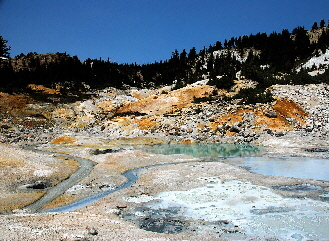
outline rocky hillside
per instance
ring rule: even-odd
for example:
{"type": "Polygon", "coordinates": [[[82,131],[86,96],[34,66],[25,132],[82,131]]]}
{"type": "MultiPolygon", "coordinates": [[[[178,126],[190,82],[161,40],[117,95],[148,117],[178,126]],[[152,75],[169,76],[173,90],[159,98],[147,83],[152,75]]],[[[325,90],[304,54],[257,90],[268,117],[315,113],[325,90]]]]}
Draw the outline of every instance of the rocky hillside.
{"type": "MultiPolygon", "coordinates": [[[[85,100],[62,104],[54,104],[35,101],[27,95],[17,95],[1,93],[0,97],[1,109],[0,136],[2,142],[11,143],[47,143],[59,137],[57,143],[74,142],[78,136],[96,136],[112,140],[120,138],[147,137],[160,138],[166,142],[187,143],[203,142],[248,143],[261,144],[265,137],[281,137],[290,132],[297,132],[303,135],[318,135],[327,136],[329,129],[329,88],[328,84],[292,85],[273,85],[268,89],[274,97],[274,101],[263,104],[242,105],[239,99],[230,98],[236,92],[220,90],[213,86],[207,85],[205,80],[177,90],[171,90],[170,86],[153,90],[132,88],[124,91],[113,88],[109,88],[95,92],[93,97],[85,100]],[[72,138],[63,138],[65,136],[72,138]]],[[[50,94],[55,92],[41,86],[37,86],[39,91],[45,91],[50,94]]],[[[242,81],[236,81],[235,87],[247,85],[242,81]]]]}
{"type": "Polygon", "coordinates": [[[297,27],[290,33],[286,30],[268,35],[264,33],[225,40],[224,47],[219,41],[197,53],[194,47],[187,53],[185,49],[180,53],[176,50],[170,59],[150,64],[119,64],[108,61],[88,59],[82,62],[75,56],[71,57],[66,54],[44,54],[28,53],[0,62],[0,74],[6,79],[0,83],[0,141],[8,143],[47,143],[58,137],[67,136],[58,140],[74,141],[77,136],[96,136],[108,139],[143,137],[159,138],[165,142],[189,143],[200,142],[248,143],[263,144],[265,139],[278,137],[283,138],[289,133],[296,133],[300,136],[325,136],[329,129],[328,125],[329,41],[329,27],[322,26],[308,31],[301,27],[297,27]]]}

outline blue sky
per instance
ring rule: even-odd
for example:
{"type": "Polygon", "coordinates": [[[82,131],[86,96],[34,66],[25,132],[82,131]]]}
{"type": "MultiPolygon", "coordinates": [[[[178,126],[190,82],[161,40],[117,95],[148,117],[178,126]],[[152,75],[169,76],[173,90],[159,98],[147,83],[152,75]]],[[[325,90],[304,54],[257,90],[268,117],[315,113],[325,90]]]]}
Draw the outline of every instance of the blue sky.
{"type": "Polygon", "coordinates": [[[22,53],[35,52],[39,53],[60,52],[66,52],[72,56],[77,55],[81,61],[90,58],[110,59],[118,63],[131,63],[136,62],[140,64],[163,60],[170,58],[172,52],[176,49],[180,52],[185,48],[188,52],[193,46],[198,50],[225,39],[263,32],[270,33],[274,31],[281,32],[283,28],[291,31],[298,26],[303,26],[307,29],[311,29],[313,23],[324,19],[327,25],[329,17],[329,0],[0,0],[0,33],[12,48],[11,53],[12,57],[22,53]]]}

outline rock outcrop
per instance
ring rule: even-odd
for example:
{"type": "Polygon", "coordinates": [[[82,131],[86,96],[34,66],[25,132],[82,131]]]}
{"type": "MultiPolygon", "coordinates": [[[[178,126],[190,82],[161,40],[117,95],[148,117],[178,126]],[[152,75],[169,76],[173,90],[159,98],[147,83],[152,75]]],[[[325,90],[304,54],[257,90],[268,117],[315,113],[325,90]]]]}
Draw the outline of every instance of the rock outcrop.
{"type": "Polygon", "coordinates": [[[325,136],[329,130],[329,99],[328,94],[329,88],[327,84],[294,85],[274,85],[269,88],[275,98],[274,102],[265,104],[245,105],[238,104],[238,100],[223,98],[233,94],[218,90],[204,83],[199,83],[176,90],[170,91],[170,88],[155,90],[143,90],[133,89],[124,91],[111,88],[99,91],[91,98],[84,101],[62,104],[37,103],[27,96],[19,95],[0,94],[1,110],[0,137],[2,142],[17,143],[32,142],[47,143],[57,137],[78,135],[91,136],[95,135],[108,139],[142,137],[161,138],[170,141],[182,143],[207,142],[257,143],[261,135],[282,136],[291,131],[298,131],[304,135],[317,133],[325,136]],[[205,98],[202,102],[194,101],[199,98],[205,98]]]}

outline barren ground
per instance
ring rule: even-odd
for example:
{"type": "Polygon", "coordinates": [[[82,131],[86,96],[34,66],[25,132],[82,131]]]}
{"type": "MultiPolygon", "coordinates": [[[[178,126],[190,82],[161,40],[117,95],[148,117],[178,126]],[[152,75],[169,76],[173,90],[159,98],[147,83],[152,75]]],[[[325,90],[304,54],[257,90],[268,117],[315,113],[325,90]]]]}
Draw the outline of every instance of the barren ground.
{"type": "MultiPolygon", "coordinates": [[[[177,163],[173,165],[168,165],[144,169],[139,172],[139,180],[130,187],[111,194],[88,206],[70,212],[58,213],[40,213],[30,214],[18,209],[34,201],[43,194],[46,190],[29,190],[20,187],[38,180],[45,180],[52,186],[72,173],[77,167],[77,163],[73,160],[66,160],[55,155],[39,154],[1,143],[1,173],[11,178],[2,178],[0,182],[2,192],[1,201],[1,207],[2,211],[14,210],[14,214],[0,215],[2,235],[1,240],[153,240],[219,240],[219,233],[200,228],[197,232],[189,230],[174,234],[166,234],[142,230],[134,223],[126,221],[119,216],[129,210],[133,210],[155,199],[159,194],[169,191],[184,191],[189,190],[207,185],[212,178],[217,178],[224,182],[235,180],[245,183],[250,183],[267,187],[287,185],[308,184],[329,188],[329,184],[321,181],[259,175],[251,173],[241,168],[223,163],[213,162],[203,163],[201,159],[183,155],[166,156],[147,153],[124,146],[116,152],[95,155],[95,149],[119,149],[104,140],[82,140],[79,145],[73,144],[50,144],[41,146],[44,151],[64,153],[89,159],[97,163],[91,174],[77,185],[75,190],[70,190],[45,207],[45,209],[63,205],[79,199],[122,184],[126,180],[120,173],[129,169],[157,164],[177,163]],[[97,230],[97,234],[92,231],[97,230]]],[[[284,148],[277,147],[277,153],[287,153],[284,148]]],[[[284,197],[291,194],[284,192],[277,192],[284,197]]],[[[300,149],[298,154],[303,155],[309,154],[300,149]]],[[[142,140],[135,140],[139,145],[142,140]]]]}

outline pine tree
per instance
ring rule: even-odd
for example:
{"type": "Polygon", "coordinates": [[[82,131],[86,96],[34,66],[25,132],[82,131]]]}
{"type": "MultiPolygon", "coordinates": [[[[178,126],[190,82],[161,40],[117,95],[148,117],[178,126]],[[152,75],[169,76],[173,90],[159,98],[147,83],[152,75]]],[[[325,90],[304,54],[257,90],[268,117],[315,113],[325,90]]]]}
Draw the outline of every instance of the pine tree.
{"type": "Polygon", "coordinates": [[[228,42],[226,38],[224,41],[224,48],[228,48],[228,42]]]}
{"type": "Polygon", "coordinates": [[[182,53],[180,55],[180,60],[182,66],[183,64],[183,67],[186,63],[187,59],[187,53],[185,49],[183,49],[182,53]]]}
{"type": "Polygon", "coordinates": [[[197,56],[196,52],[196,48],[194,47],[192,48],[191,48],[188,54],[188,61],[194,61],[194,60],[197,56]]]}
{"type": "Polygon", "coordinates": [[[322,50],[322,52],[325,52],[327,47],[329,46],[329,31],[327,30],[328,31],[323,31],[321,35],[318,40],[317,44],[317,48],[318,48],[322,50]]]}
{"type": "Polygon", "coordinates": [[[295,35],[295,42],[294,40],[296,55],[299,59],[303,59],[308,57],[310,53],[310,41],[308,36],[307,35],[307,31],[303,28],[305,27],[298,27],[294,29],[292,33],[295,35]]]}
{"type": "Polygon", "coordinates": [[[219,41],[217,41],[215,47],[215,51],[220,50],[223,48],[222,45],[223,44],[219,41]]]}
{"type": "Polygon", "coordinates": [[[3,39],[2,35],[1,37],[0,35],[0,57],[2,57],[9,58],[10,56],[9,50],[12,48],[9,46],[7,46],[8,41],[3,39]]]}
{"type": "Polygon", "coordinates": [[[207,61],[207,70],[210,74],[213,70],[214,62],[214,58],[213,53],[210,53],[209,57],[207,61]]]}
{"type": "Polygon", "coordinates": [[[172,56],[170,60],[170,64],[171,63],[175,66],[177,66],[179,62],[179,53],[177,49],[176,48],[174,52],[172,52],[172,56]]]}

